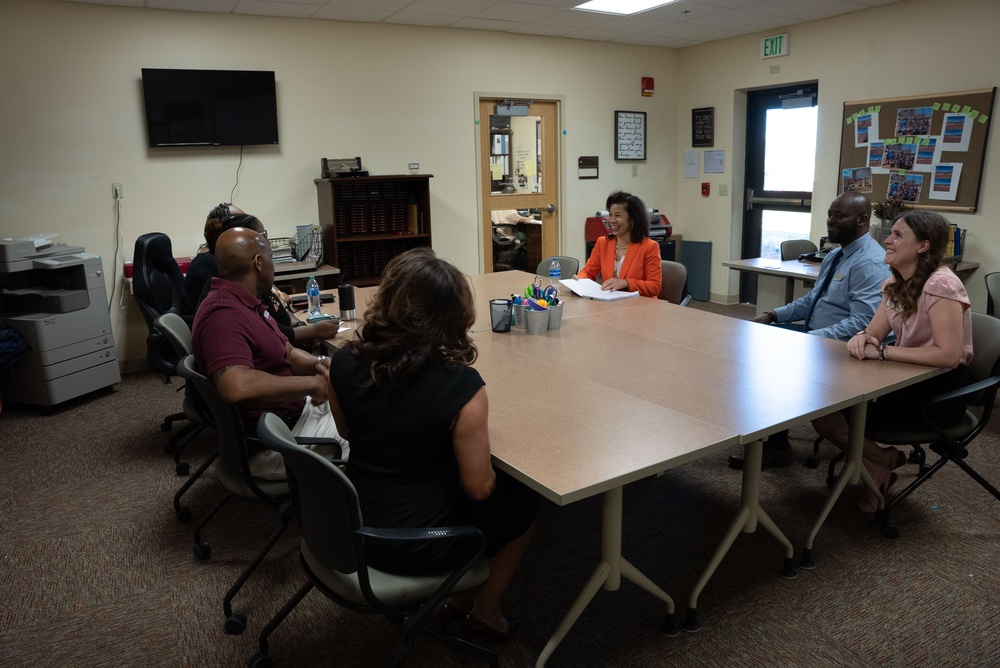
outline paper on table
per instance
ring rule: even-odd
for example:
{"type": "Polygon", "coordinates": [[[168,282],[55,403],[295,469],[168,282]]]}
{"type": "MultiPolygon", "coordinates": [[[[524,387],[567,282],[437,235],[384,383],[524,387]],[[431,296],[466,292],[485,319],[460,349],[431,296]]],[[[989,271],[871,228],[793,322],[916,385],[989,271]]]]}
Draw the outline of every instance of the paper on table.
{"type": "Polygon", "coordinates": [[[559,281],[575,294],[582,297],[600,301],[613,301],[640,296],[638,291],[631,292],[615,291],[602,291],[601,285],[590,279],[564,279],[559,281]]]}

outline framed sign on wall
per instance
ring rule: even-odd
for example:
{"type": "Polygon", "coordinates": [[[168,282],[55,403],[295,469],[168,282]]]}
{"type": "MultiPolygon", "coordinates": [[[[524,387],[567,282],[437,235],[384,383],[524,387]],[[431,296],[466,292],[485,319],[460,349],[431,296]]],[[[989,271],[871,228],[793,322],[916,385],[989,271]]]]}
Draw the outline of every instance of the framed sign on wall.
{"type": "Polygon", "coordinates": [[[714,144],[714,107],[698,108],[692,109],[692,146],[697,147],[712,147],[714,144]]]}
{"type": "Polygon", "coordinates": [[[645,160],[646,130],[646,113],[634,111],[615,111],[615,160],[645,160]]]}

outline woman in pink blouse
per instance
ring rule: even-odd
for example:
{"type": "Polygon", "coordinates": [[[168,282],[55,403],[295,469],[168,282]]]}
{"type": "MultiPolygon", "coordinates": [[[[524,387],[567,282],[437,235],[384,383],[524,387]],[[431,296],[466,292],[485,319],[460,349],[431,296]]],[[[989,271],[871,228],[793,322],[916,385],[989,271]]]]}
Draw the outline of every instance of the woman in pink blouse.
{"type": "MultiPolygon", "coordinates": [[[[859,360],[887,360],[947,368],[948,372],[882,397],[867,406],[866,430],[906,428],[923,419],[923,408],[931,397],[965,385],[965,369],[973,354],[970,302],[962,282],[948,266],[941,266],[949,232],[949,223],[940,215],[929,211],[911,210],[899,215],[885,241],[886,261],[893,275],[883,284],[883,299],[869,325],[847,342],[849,354],[859,360]],[[894,345],[885,341],[891,332],[895,337],[894,345]]],[[[864,464],[883,493],[898,479],[893,470],[907,461],[904,453],[895,448],[883,448],[866,436],[864,444],[864,464]]],[[[843,450],[847,450],[849,427],[844,413],[838,412],[813,421],[817,432],[843,450]]],[[[940,427],[957,423],[964,413],[964,403],[960,401],[953,404],[937,406],[932,418],[940,427]]],[[[878,501],[870,493],[857,504],[865,512],[875,512],[878,501]]]]}

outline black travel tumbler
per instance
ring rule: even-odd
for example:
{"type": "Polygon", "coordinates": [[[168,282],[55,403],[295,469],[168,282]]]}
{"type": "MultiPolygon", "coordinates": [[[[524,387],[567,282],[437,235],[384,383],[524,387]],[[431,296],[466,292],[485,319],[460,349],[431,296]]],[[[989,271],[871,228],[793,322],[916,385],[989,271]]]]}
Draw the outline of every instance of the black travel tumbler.
{"type": "Polygon", "coordinates": [[[355,300],[354,285],[345,284],[340,286],[338,292],[340,304],[340,316],[342,321],[352,321],[356,319],[355,300]]]}

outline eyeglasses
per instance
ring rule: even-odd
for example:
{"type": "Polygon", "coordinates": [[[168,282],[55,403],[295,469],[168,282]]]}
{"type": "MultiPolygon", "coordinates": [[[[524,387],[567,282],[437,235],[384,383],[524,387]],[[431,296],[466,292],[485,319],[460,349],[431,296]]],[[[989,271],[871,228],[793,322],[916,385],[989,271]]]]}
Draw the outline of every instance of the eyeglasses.
{"type": "Polygon", "coordinates": [[[260,233],[262,237],[263,236],[266,240],[268,237],[268,233],[266,229],[262,229],[260,233]]]}

